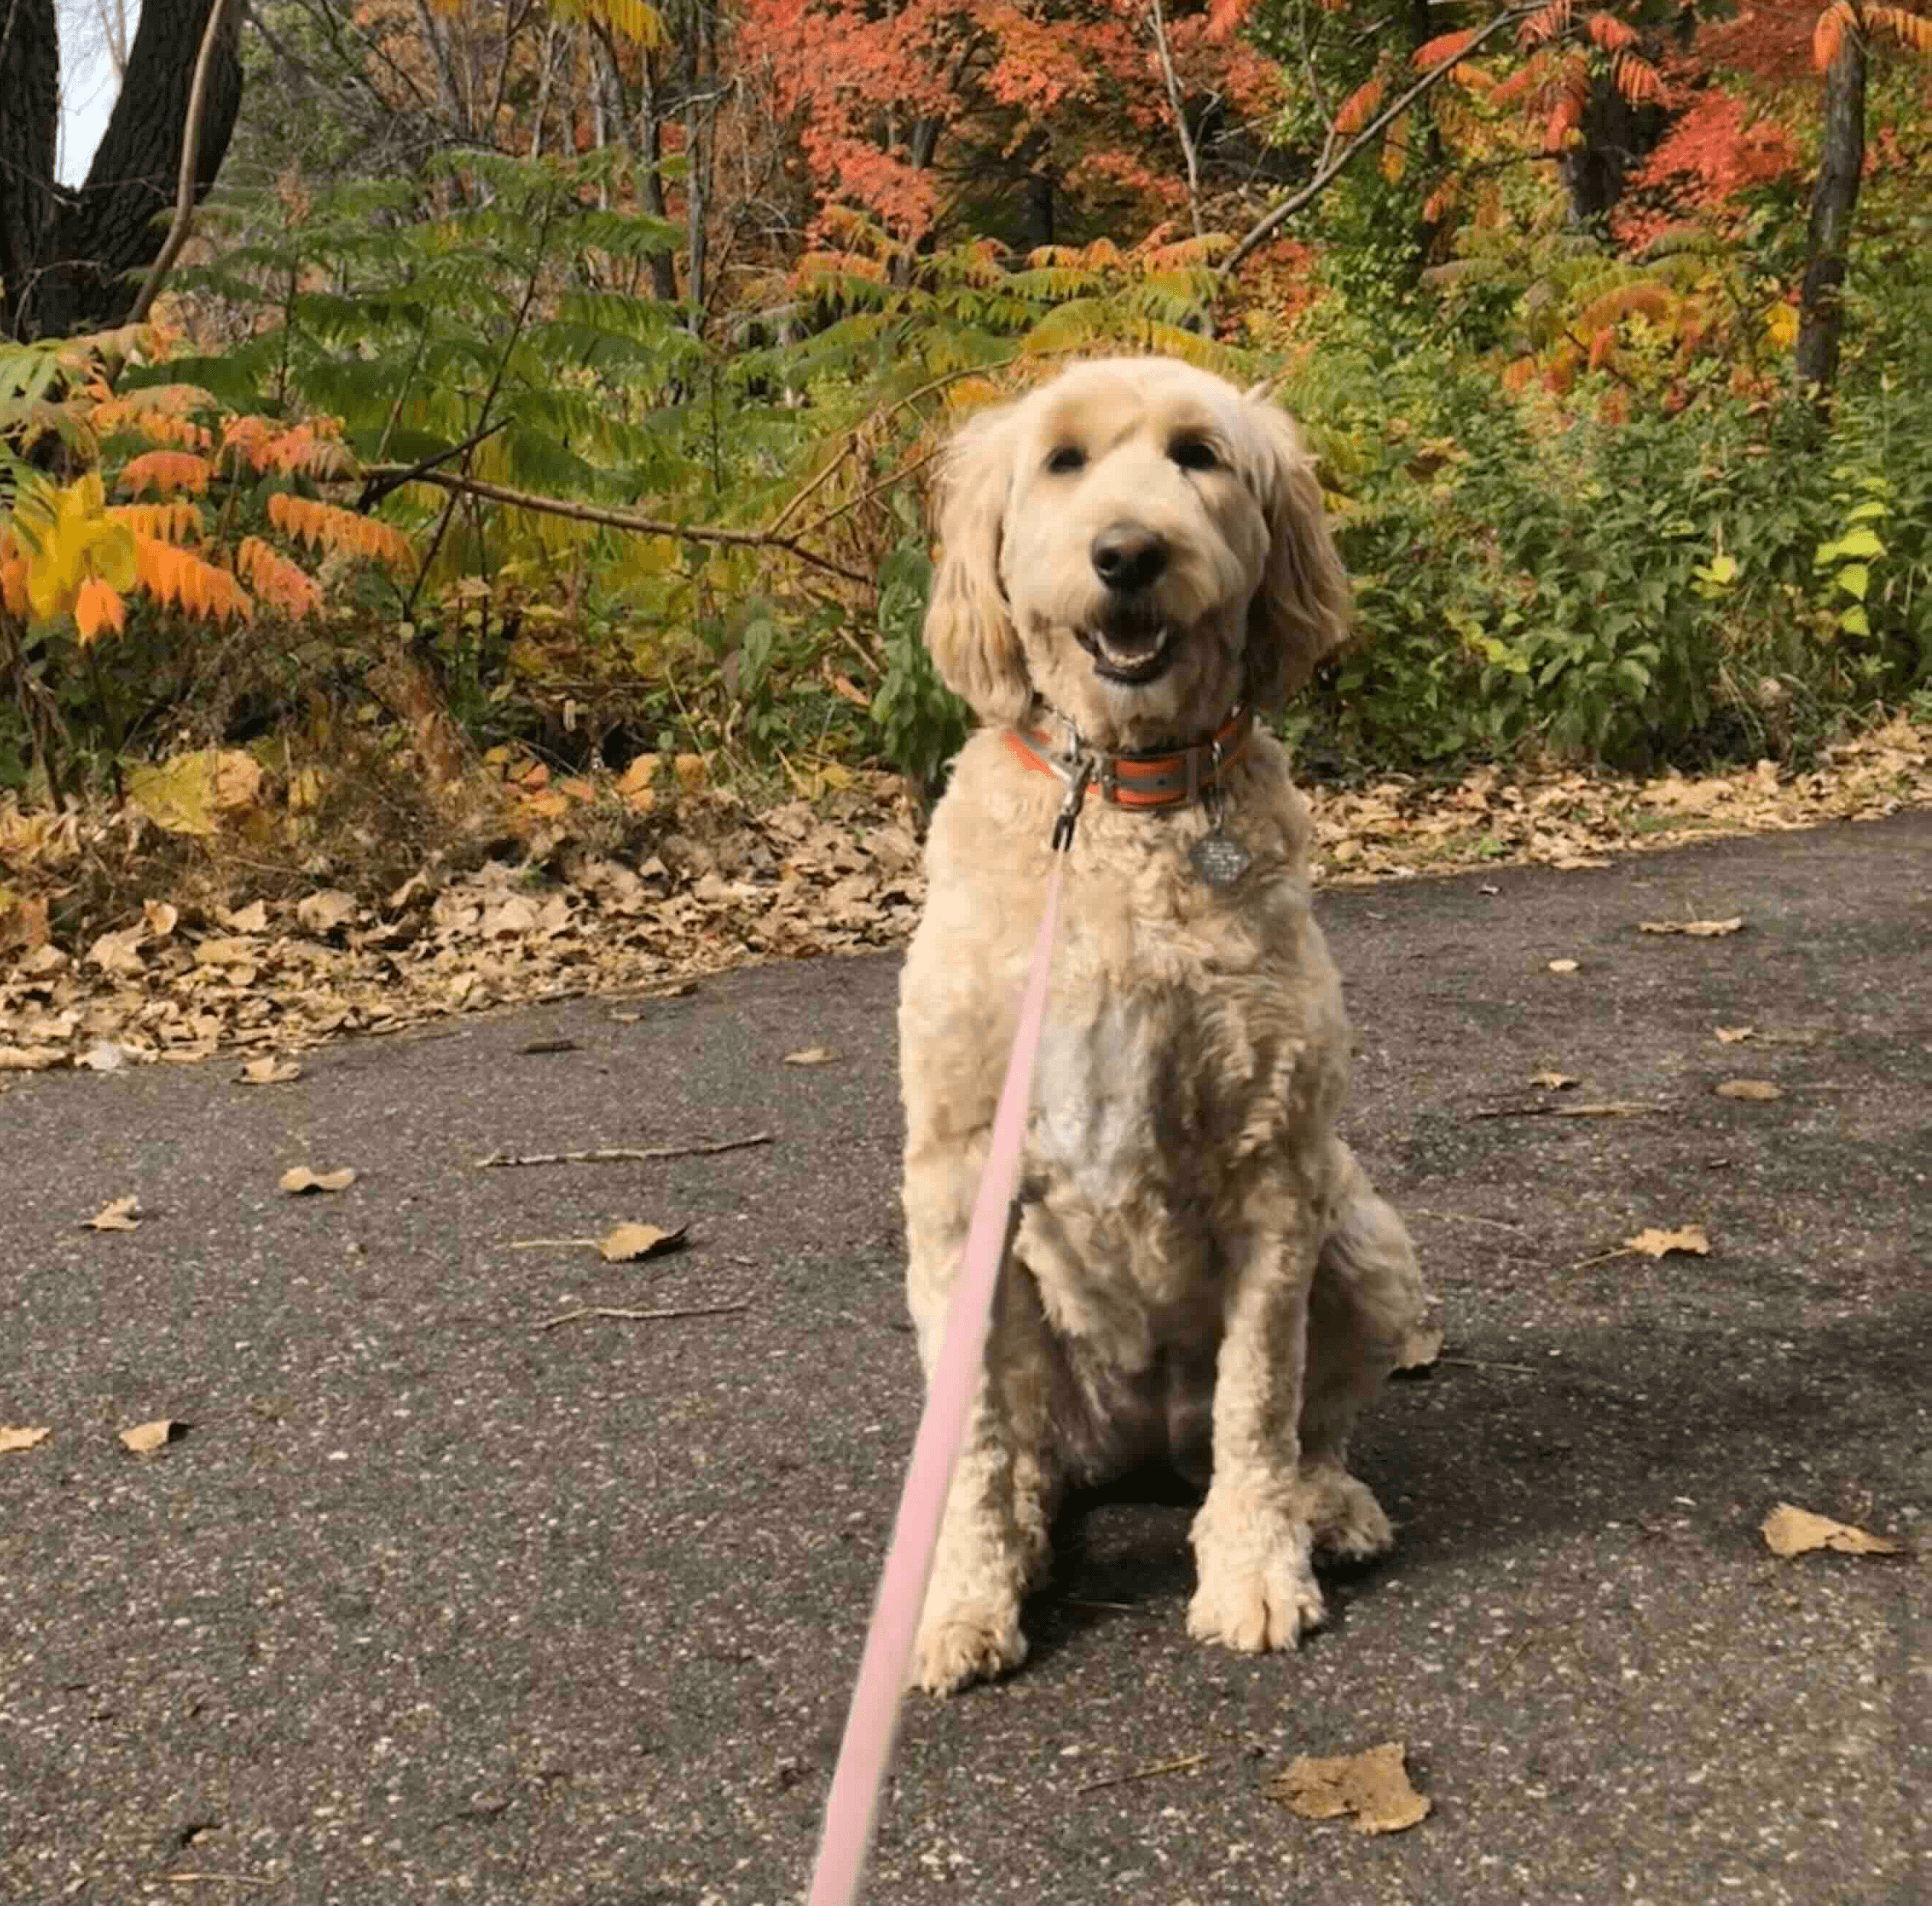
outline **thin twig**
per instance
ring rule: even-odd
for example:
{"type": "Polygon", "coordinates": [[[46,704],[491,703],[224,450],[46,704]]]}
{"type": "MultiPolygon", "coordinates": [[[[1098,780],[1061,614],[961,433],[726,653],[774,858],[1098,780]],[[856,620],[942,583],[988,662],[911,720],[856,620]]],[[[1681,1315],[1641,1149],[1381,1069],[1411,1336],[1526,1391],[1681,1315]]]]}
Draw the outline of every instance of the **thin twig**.
{"type": "Polygon", "coordinates": [[[635,1309],[603,1306],[584,1307],[542,1321],[536,1328],[548,1331],[564,1325],[591,1319],[609,1319],[622,1320],[662,1320],[719,1315],[745,1311],[752,1307],[748,1300],[714,1305],[651,1309],[635,1309]]]}
{"type": "Polygon", "coordinates": [[[266,1887],[279,1883],[273,1878],[244,1874],[204,1871],[181,1871],[168,1873],[158,1876],[167,1883],[177,1885],[207,1883],[222,1883],[266,1887]]]}
{"type": "Polygon", "coordinates": [[[451,448],[438,452],[393,476],[369,482],[353,507],[359,513],[367,513],[392,491],[408,482],[418,480],[436,467],[468,452],[487,438],[508,428],[508,419],[483,427],[451,448]]]}
{"type": "Polygon", "coordinates": [[[1186,169],[1189,206],[1195,239],[1202,239],[1204,230],[1200,203],[1198,152],[1186,122],[1184,99],[1170,53],[1161,0],[1151,0],[1150,13],[1155,44],[1186,169]]]}
{"type": "Polygon", "coordinates": [[[1626,1117],[1660,1115],[1669,1108],[1640,1102],[1624,1101],[1604,1101],[1572,1105],[1548,1104],[1480,1109],[1469,1115],[1478,1119],[1544,1117],[1556,1118],[1626,1117]]]}
{"type": "Polygon", "coordinates": [[[704,527],[647,517],[633,512],[560,500],[457,473],[434,470],[408,477],[409,466],[376,464],[364,467],[358,473],[368,482],[379,482],[396,476],[506,506],[644,535],[661,536],[688,542],[782,551],[800,561],[862,587],[873,587],[875,581],[806,548],[799,538],[760,531],[704,527]]]}
{"type": "Polygon", "coordinates": [[[512,1250],[570,1247],[596,1247],[601,1241],[593,1238],[554,1238],[510,1241],[506,1247],[512,1250]]]}
{"type": "Polygon", "coordinates": [[[1486,1359],[1450,1357],[1439,1357],[1435,1360],[1437,1364],[1461,1367],[1494,1369],[1537,1376],[1544,1373],[1535,1367],[1486,1359]]]}
{"type": "Polygon", "coordinates": [[[770,1143],[772,1136],[766,1131],[744,1137],[718,1142],[696,1142],[676,1145],[644,1148],[607,1148],[544,1154],[524,1154],[502,1152],[476,1160],[478,1168],[532,1166],[568,1163],[652,1160],[694,1155],[710,1155],[770,1143]]]}
{"type": "Polygon", "coordinates": [[[1084,1783],[1075,1789],[1076,1793],[1084,1793],[1120,1784],[1191,1769],[1203,1763],[1210,1757],[1208,1751],[1204,1751],[1084,1783]]]}
{"type": "Polygon", "coordinates": [[[1461,1213],[1412,1205],[1406,1208],[1413,1214],[1449,1221],[1456,1221],[1480,1225],[1503,1230],[1515,1235],[1522,1235],[1523,1227],[1487,1218],[1478,1214],[1461,1213]]]}

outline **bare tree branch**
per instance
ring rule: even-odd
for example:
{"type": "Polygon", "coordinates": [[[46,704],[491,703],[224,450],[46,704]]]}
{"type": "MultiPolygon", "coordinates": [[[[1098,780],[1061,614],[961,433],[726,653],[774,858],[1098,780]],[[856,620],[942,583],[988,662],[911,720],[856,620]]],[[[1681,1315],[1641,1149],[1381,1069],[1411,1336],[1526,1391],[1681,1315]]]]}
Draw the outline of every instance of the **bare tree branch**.
{"type": "Polygon", "coordinates": [[[742,530],[700,527],[646,517],[637,512],[552,498],[456,473],[434,470],[421,473],[406,465],[378,464],[364,467],[358,473],[370,484],[381,484],[392,477],[435,485],[455,496],[468,496],[511,507],[644,535],[658,535],[687,542],[781,551],[807,565],[868,589],[875,586],[875,579],[845,567],[806,547],[800,537],[758,530],[742,530]]]}
{"type": "Polygon", "coordinates": [[[1204,229],[1200,206],[1198,159],[1196,146],[1187,125],[1184,98],[1172,58],[1166,30],[1161,0],[1151,0],[1150,16],[1155,42],[1186,168],[1190,209],[1195,238],[1202,238],[1204,229]]]}
{"type": "Polygon", "coordinates": [[[206,109],[209,75],[218,41],[227,19],[239,10],[242,0],[218,0],[210,11],[202,37],[190,86],[178,175],[176,207],[170,230],[143,282],[125,322],[132,324],[144,321],[159,290],[192,230],[202,125],[206,109]]]}

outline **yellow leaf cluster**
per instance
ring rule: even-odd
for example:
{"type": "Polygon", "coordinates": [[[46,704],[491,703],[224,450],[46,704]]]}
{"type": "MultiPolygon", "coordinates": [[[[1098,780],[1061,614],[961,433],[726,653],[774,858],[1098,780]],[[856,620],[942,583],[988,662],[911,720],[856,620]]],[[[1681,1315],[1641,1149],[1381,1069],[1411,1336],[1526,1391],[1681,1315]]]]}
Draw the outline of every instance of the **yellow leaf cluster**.
{"type": "Polygon", "coordinates": [[[131,533],[105,513],[104,488],[98,474],[91,473],[60,488],[23,489],[16,500],[13,527],[0,545],[0,566],[8,605],[14,613],[50,622],[74,614],[84,640],[91,640],[104,627],[120,628],[124,617],[118,596],[134,582],[134,548],[131,533]]]}

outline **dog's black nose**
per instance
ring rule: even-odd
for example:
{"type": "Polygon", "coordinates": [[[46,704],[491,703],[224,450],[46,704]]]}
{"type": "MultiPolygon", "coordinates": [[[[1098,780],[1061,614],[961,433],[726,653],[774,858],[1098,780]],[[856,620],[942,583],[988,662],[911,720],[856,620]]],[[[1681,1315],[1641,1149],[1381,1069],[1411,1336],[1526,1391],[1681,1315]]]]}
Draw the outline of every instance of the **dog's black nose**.
{"type": "Polygon", "coordinates": [[[1093,569],[1109,590],[1124,593],[1143,589],[1156,579],[1166,568],[1169,551],[1164,539],[1157,533],[1131,523],[1118,522],[1101,530],[1094,539],[1089,552],[1093,569]]]}

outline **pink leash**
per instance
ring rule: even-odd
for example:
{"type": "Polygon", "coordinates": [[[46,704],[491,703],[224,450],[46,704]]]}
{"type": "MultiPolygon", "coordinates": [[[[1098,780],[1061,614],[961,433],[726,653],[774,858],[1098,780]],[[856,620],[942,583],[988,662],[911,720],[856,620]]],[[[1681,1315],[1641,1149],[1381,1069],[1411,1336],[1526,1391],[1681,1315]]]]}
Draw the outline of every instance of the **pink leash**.
{"type": "Polygon", "coordinates": [[[938,1359],[914,1443],[827,1802],[819,1853],[806,1906],[852,1906],[856,1901],[881,1791],[889,1769],[908,1669],[946,1497],[981,1370],[992,1299],[1017,1217],[1016,1198],[1035,1058],[1042,1028],[1065,857],[1091,768],[1083,766],[1069,776],[1070,791],[1054,832],[1054,865],[1010,1058],[938,1359]]]}

